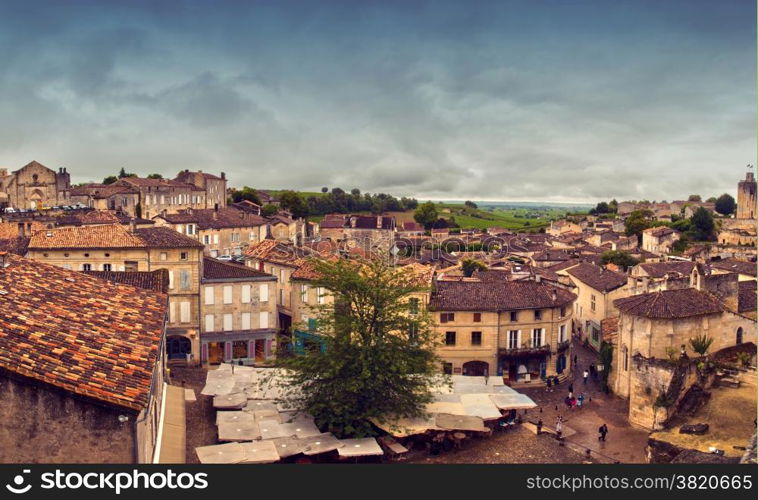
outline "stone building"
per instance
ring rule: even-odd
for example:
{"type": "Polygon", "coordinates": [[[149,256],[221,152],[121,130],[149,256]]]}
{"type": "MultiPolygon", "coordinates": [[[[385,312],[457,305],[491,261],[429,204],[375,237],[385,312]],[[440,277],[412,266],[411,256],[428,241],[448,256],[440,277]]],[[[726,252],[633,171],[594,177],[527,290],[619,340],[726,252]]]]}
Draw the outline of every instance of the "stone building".
{"type": "Polygon", "coordinates": [[[503,376],[511,385],[525,383],[541,383],[545,377],[553,375],[564,376],[571,371],[571,358],[569,352],[573,306],[577,296],[564,289],[533,281],[475,281],[462,279],[458,281],[436,280],[429,304],[442,344],[437,353],[444,363],[443,370],[451,374],[503,376]]]}
{"type": "Polygon", "coordinates": [[[745,179],[738,183],[736,219],[755,219],[755,213],[757,200],[756,199],[757,184],[753,172],[747,172],[745,179]]]}
{"type": "Polygon", "coordinates": [[[215,364],[230,362],[249,364],[264,362],[274,356],[275,342],[277,331],[277,312],[274,294],[276,287],[276,277],[240,264],[224,262],[205,257],[203,261],[203,274],[201,286],[201,363],[215,364]]]}
{"type": "Polygon", "coordinates": [[[601,333],[601,324],[603,320],[618,316],[618,312],[613,305],[613,300],[631,295],[627,275],[586,262],[583,262],[559,272],[558,274],[567,274],[576,288],[577,299],[574,303],[574,324],[580,333],[581,340],[586,340],[595,350],[599,350],[603,339],[601,333]]]}
{"type": "Polygon", "coordinates": [[[677,230],[664,226],[659,226],[646,229],[642,231],[642,249],[651,253],[661,255],[669,253],[674,243],[679,240],[681,234],[677,230]]]}
{"type": "Polygon", "coordinates": [[[227,180],[224,171],[218,176],[200,171],[194,172],[185,169],[173,179],[178,182],[192,185],[201,190],[205,193],[204,200],[204,209],[224,208],[227,204],[227,180]]]}
{"type": "Polygon", "coordinates": [[[10,255],[0,255],[0,326],[0,391],[4,396],[0,409],[0,463],[152,463],[155,459],[164,397],[165,363],[164,351],[167,298],[165,294],[101,280],[84,274],[10,255]]]}
{"type": "Polygon", "coordinates": [[[696,287],[659,291],[615,300],[615,305],[620,312],[616,347],[611,370],[610,383],[615,394],[630,400],[629,419],[632,424],[650,429],[656,428],[660,422],[655,399],[666,393],[672,381],[672,371],[663,366],[673,356],[677,356],[683,348],[689,358],[697,356],[691,349],[689,340],[703,333],[714,340],[709,353],[749,342],[755,343],[755,320],[738,312],[738,290],[736,276],[732,275],[733,279],[718,277],[702,277],[695,282],[696,287]]]}
{"type": "Polygon", "coordinates": [[[0,206],[11,207],[18,209],[29,209],[33,210],[69,204],[71,186],[70,185],[70,176],[65,168],[61,168],[56,172],[34,160],[19,169],[10,173],[4,168],[0,168],[0,206]]]}
{"type": "Polygon", "coordinates": [[[106,210],[121,211],[125,213],[135,215],[139,209],[137,207],[140,202],[140,193],[137,188],[119,183],[106,185],[104,184],[89,184],[71,188],[71,203],[77,204],[78,203],[97,210],[106,210]]]}
{"type": "Polygon", "coordinates": [[[199,293],[202,270],[202,244],[171,229],[165,227],[133,229],[117,224],[58,228],[34,232],[29,243],[26,256],[31,259],[78,271],[153,271],[165,268],[169,274],[169,316],[166,347],[169,361],[190,362],[195,363],[199,361],[199,293]]]}
{"type": "Polygon", "coordinates": [[[160,214],[153,219],[158,226],[168,226],[182,234],[198,240],[204,245],[206,254],[214,258],[222,255],[237,256],[242,255],[247,246],[261,241],[266,238],[269,221],[264,217],[245,211],[230,207],[225,208],[195,209],[190,208],[182,210],[172,214],[160,214]]]}

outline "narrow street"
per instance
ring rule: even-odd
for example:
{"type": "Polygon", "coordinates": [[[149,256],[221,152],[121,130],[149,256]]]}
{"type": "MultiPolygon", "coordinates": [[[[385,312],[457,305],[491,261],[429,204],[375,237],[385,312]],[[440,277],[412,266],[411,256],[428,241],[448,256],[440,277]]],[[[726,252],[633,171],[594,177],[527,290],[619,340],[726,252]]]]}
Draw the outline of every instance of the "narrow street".
{"type": "Polygon", "coordinates": [[[607,395],[601,391],[599,378],[588,377],[586,385],[583,380],[583,372],[592,363],[597,364],[597,352],[583,346],[581,342],[574,340],[572,344],[572,356],[577,355],[577,365],[573,370],[573,386],[575,398],[584,392],[585,400],[582,408],[568,409],[564,403],[571,382],[567,381],[553,388],[553,392],[546,392],[545,387],[519,390],[534,400],[540,407],[528,411],[527,420],[532,421],[542,418],[543,424],[551,429],[555,427],[558,415],[563,416],[565,441],[569,446],[573,445],[585,449],[589,448],[596,459],[601,462],[646,463],[645,449],[649,432],[631,426],[627,420],[628,405],[626,401],[611,394],[607,395]],[[605,443],[598,440],[598,429],[604,422],[609,430],[605,443]]]}

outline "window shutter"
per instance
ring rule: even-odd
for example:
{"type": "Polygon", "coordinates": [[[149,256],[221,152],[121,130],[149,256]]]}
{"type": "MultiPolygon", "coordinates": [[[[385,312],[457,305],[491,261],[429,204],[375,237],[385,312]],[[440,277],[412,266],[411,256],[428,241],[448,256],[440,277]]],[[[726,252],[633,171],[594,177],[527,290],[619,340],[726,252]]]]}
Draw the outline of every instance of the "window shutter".
{"type": "Polygon", "coordinates": [[[249,312],[245,312],[241,314],[241,329],[244,330],[250,330],[251,328],[251,315],[249,312]]]}
{"type": "Polygon", "coordinates": [[[232,329],[232,314],[227,313],[223,315],[223,330],[226,331],[231,331],[232,329]]]}
{"type": "Polygon", "coordinates": [[[174,287],[174,271],[169,271],[169,289],[173,289],[174,287]]]}
{"type": "Polygon", "coordinates": [[[268,312],[260,312],[260,323],[259,327],[262,329],[268,328],[268,312]]]}
{"type": "Polygon", "coordinates": [[[262,284],[260,287],[260,301],[263,302],[267,302],[268,300],[268,284],[262,284]]]}
{"type": "Polygon", "coordinates": [[[210,314],[209,314],[205,316],[205,328],[206,332],[213,332],[214,330],[214,315],[210,314]]]}
{"type": "Polygon", "coordinates": [[[176,317],[175,304],[172,300],[169,304],[169,322],[171,323],[175,323],[176,321],[176,317]]]}
{"type": "Polygon", "coordinates": [[[205,291],[205,304],[208,305],[214,305],[214,294],[215,290],[213,286],[206,286],[205,291]]]}
{"type": "Polygon", "coordinates": [[[182,323],[186,323],[190,322],[190,303],[188,302],[181,302],[180,305],[180,319],[182,323]]]}
{"type": "Polygon", "coordinates": [[[241,302],[244,303],[250,303],[251,301],[251,285],[243,285],[241,289],[241,302]]]}
{"type": "Polygon", "coordinates": [[[233,287],[230,285],[225,285],[223,288],[223,296],[224,304],[232,304],[233,300],[232,299],[233,287]]]}

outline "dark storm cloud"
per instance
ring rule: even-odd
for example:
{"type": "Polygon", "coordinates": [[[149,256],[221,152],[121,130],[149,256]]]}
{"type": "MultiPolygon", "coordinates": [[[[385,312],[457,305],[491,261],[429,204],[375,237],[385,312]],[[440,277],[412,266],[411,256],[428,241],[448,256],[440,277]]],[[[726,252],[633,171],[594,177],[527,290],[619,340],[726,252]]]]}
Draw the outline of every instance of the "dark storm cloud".
{"type": "Polygon", "coordinates": [[[3,165],[16,168],[34,158],[52,167],[67,165],[75,181],[96,180],[121,167],[143,174],[157,171],[170,176],[184,167],[226,172],[234,185],[318,189],[323,185],[437,198],[592,200],[611,198],[675,199],[696,192],[706,196],[732,191],[746,164],[755,162],[755,7],[748,2],[545,1],[541,2],[184,2],[85,3],[81,2],[4,2],[0,4],[0,45],[13,49],[0,51],[0,77],[3,165]]]}

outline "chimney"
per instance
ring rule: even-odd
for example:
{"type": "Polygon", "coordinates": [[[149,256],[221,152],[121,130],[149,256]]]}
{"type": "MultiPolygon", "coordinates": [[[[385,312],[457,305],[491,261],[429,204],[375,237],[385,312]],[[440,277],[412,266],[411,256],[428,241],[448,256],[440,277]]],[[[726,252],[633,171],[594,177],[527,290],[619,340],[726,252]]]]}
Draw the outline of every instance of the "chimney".
{"type": "Polygon", "coordinates": [[[224,180],[226,179],[225,172],[221,172],[220,177],[222,177],[220,178],[224,180]]]}
{"type": "Polygon", "coordinates": [[[134,233],[136,229],[136,222],[134,218],[131,218],[129,224],[129,231],[130,233],[134,233]]]}
{"type": "Polygon", "coordinates": [[[552,293],[552,301],[555,302],[557,301],[557,294],[556,290],[553,290],[552,293]]]}
{"type": "Polygon", "coordinates": [[[4,251],[3,251],[1,252],[0,253],[0,269],[7,267],[9,264],[5,261],[7,261],[8,252],[4,251]]]}
{"type": "Polygon", "coordinates": [[[381,229],[382,227],[382,218],[381,216],[377,216],[376,219],[377,229],[381,229]]]}
{"type": "MultiPolygon", "coordinates": [[[[535,276],[535,282],[537,283],[541,283],[541,275],[537,274],[535,276]]],[[[518,271],[518,268],[517,269],[518,271]]]]}

